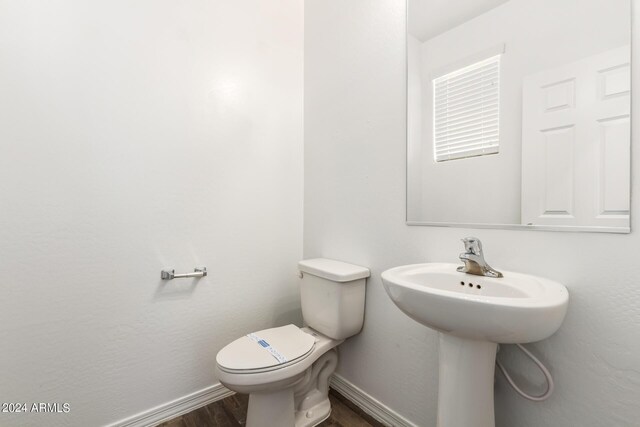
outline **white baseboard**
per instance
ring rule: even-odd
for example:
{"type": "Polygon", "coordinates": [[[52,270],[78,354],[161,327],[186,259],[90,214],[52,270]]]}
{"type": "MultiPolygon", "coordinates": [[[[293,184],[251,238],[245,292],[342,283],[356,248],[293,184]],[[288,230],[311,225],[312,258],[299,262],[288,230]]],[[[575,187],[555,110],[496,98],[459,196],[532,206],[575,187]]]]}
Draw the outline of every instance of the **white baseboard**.
{"type": "Polygon", "coordinates": [[[150,409],[114,423],[105,427],[151,427],[187,413],[234,394],[234,393],[220,384],[216,384],[198,391],[150,409]]]}
{"type": "MultiPolygon", "coordinates": [[[[193,393],[142,412],[111,424],[105,427],[151,427],[185,414],[234,394],[234,393],[220,384],[216,384],[193,393]]],[[[341,376],[334,374],[331,380],[331,387],[372,417],[386,426],[395,427],[419,427],[394,411],[341,376]]]]}
{"type": "Polygon", "coordinates": [[[392,427],[419,427],[411,422],[364,391],[350,382],[340,375],[334,374],[331,380],[331,387],[372,417],[384,425],[392,427]]]}

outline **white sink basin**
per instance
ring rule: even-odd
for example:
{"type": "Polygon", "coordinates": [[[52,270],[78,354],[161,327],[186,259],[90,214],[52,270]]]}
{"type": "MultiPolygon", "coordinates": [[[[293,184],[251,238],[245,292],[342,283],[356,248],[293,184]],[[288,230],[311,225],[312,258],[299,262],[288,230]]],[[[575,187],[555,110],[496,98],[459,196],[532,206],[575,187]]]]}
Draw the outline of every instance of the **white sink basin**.
{"type": "Polygon", "coordinates": [[[392,268],[382,273],[382,278],[386,291],[397,306],[410,317],[424,325],[444,333],[460,337],[499,343],[524,343],[542,340],[553,334],[560,326],[566,313],[568,302],[568,293],[563,284],[535,276],[503,271],[504,278],[493,278],[456,272],[458,265],[445,263],[425,263],[392,268]]]}
{"type": "Polygon", "coordinates": [[[495,427],[493,392],[496,350],[498,343],[524,343],[542,340],[553,334],[560,326],[566,313],[568,302],[568,293],[563,284],[535,276],[503,271],[504,278],[493,278],[462,273],[455,270],[459,265],[443,263],[425,263],[392,268],[382,273],[382,278],[386,291],[394,303],[411,318],[439,332],[439,358],[438,427],[495,427]]]}

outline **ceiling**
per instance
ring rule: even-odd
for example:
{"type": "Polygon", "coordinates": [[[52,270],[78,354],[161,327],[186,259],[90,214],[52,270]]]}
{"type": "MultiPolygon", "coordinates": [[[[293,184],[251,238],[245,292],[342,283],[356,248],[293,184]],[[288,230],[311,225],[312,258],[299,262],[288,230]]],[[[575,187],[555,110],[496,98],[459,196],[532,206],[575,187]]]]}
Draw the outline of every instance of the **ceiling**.
{"type": "Polygon", "coordinates": [[[482,14],[487,11],[507,2],[509,0],[408,0],[409,8],[408,28],[410,33],[421,41],[425,41],[482,14]]]}

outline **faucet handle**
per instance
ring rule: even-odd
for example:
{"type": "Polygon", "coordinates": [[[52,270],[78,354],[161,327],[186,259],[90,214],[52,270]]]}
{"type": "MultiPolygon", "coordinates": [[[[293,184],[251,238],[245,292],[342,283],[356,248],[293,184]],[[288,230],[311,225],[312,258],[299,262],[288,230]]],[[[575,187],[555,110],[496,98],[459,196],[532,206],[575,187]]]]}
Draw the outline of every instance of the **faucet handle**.
{"type": "Polygon", "coordinates": [[[475,237],[466,237],[461,239],[464,244],[465,248],[465,252],[469,254],[480,255],[482,254],[482,244],[480,240],[475,237]]]}

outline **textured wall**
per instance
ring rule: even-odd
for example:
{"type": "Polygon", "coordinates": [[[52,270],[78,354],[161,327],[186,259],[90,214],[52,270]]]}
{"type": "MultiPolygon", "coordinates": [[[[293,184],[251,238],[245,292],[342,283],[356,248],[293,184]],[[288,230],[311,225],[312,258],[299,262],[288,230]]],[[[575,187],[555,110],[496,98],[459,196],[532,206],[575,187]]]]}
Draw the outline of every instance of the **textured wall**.
{"type": "MultiPolygon", "coordinates": [[[[565,283],[571,293],[568,315],[560,331],[548,340],[528,346],[549,365],[557,382],[556,394],[546,403],[532,403],[519,398],[499,376],[496,386],[497,423],[499,427],[570,427],[637,426],[640,418],[640,265],[637,259],[640,238],[637,231],[627,235],[410,227],[405,225],[405,5],[394,0],[306,0],[305,13],[305,257],[325,256],[371,267],[373,274],[367,285],[367,304],[364,331],[341,346],[340,374],[422,427],[436,427],[437,359],[436,334],[406,317],[389,300],[380,281],[380,272],[393,266],[426,261],[456,261],[461,249],[460,237],[473,234],[483,239],[488,259],[496,268],[542,275],[565,283]]],[[[521,356],[506,346],[500,355],[521,381],[525,377],[532,382],[531,388],[542,387],[542,378],[521,356]]],[[[636,31],[634,43],[634,85],[640,84],[640,37],[636,31]]],[[[640,94],[634,100],[634,128],[640,127],[640,94]]],[[[640,165],[640,150],[634,150],[634,166],[640,165]]],[[[635,22],[640,20],[638,4],[634,1],[635,22]]],[[[639,211],[640,203],[636,197],[632,208],[639,211]]],[[[636,188],[640,182],[636,172],[636,188]]]]}
{"type": "Polygon", "coordinates": [[[70,415],[0,415],[0,426],[99,426],[121,419],[217,383],[213,372],[216,351],[243,333],[299,319],[299,301],[295,275],[302,248],[302,3],[296,0],[196,1],[0,1],[0,400],[14,402],[70,402],[70,415]],[[206,280],[161,282],[159,277],[162,267],[186,271],[206,265],[210,273],[206,280]]]}

